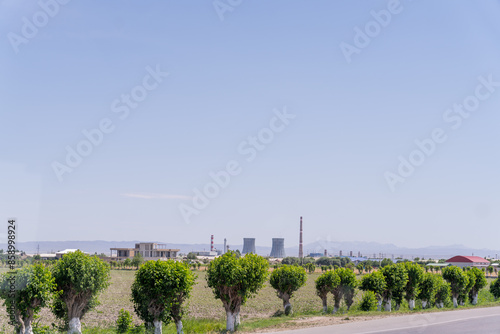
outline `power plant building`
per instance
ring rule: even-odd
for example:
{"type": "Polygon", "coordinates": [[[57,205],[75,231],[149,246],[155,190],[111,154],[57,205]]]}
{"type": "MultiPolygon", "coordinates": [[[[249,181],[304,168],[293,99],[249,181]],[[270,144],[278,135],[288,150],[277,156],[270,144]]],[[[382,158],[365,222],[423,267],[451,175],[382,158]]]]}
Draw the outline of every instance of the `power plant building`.
{"type": "Polygon", "coordinates": [[[242,254],[246,254],[251,253],[256,254],[255,242],[255,238],[244,238],[243,241],[243,249],[242,254]]]}
{"type": "Polygon", "coordinates": [[[272,249],[270,255],[271,258],[282,258],[286,257],[284,246],[284,238],[273,238],[272,241],[272,249]]]}

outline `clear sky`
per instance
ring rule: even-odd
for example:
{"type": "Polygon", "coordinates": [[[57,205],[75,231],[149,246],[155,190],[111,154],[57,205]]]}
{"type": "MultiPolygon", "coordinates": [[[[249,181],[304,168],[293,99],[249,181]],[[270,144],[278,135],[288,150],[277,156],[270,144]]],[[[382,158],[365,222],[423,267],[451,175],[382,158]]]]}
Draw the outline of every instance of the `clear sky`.
{"type": "Polygon", "coordinates": [[[272,237],[284,237],[287,248],[298,243],[299,216],[304,217],[306,243],[322,239],[337,241],[373,241],[413,247],[456,244],[497,249],[500,232],[500,162],[498,150],[500,141],[500,1],[492,1],[296,1],[152,1],[2,0],[0,8],[0,218],[16,217],[19,222],[19,241],[55,240],[156,240],[179,243],[208,243],[211,233],[219,243],[225,237],[233,244],[241,243],[243,237],[255,237],[257,245],[270,246],[272,237]],[[209,173],[222,175],[217,186],[209,173]]]}

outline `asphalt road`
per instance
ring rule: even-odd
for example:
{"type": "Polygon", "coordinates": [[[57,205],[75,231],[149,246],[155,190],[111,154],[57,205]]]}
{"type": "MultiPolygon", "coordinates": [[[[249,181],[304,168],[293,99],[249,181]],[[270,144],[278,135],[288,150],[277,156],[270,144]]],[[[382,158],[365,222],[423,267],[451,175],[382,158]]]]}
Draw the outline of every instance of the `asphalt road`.
{"type": "Polygon", "coordinates": [[[289,333],[294,334],[380,334],[384,333],[391,334],[418,334],[422,333],[435,334],[445,334],[449,333],[458,334],[470,333],[491,334],[496,334],[500,333],[500,307],[492,307],[488,308],[479,308],[432,313],[414,314],[414,315],[390,317],[381,319],[355,322],[344,324],[287,331],[275,332],[281,334],[289,333]]]}

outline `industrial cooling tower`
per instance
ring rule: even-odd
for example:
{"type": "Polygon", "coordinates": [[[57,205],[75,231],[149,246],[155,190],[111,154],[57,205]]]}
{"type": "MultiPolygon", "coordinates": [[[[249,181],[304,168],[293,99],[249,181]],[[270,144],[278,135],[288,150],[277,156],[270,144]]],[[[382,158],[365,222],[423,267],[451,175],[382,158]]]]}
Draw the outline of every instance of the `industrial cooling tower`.
{"type": "Polygon", "coordinates": [[[255,244],[255,238],[244,238],[243,241],[243,249],[242,254],[252,253],[254,254],[256,253],[255,244]]]}
{"type": "Polygon", "coordinates": [[[284,244],[284,238],[273,238],[272,241],[272,248],[270,256],[272,258],[282,258],[286,257],[285,253],[284,244]]]}

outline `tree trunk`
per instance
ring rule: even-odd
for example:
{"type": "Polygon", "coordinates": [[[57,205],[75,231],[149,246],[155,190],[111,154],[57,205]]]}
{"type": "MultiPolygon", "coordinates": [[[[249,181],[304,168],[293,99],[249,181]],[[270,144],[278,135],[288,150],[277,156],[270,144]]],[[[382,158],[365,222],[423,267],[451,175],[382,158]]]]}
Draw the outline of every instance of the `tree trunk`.
{"type": "Polygon", "coordinates": [[[422,300],[422,308],[425,309],[427,305],[427,301],[426,300],[422,300]]]}
{"type": "Polygon", "coordinates": [[[177,334],[183,334],[183,325],[181,320],[177,320],[179,321],[176,321],[177,334]]]}
{"type": "Polygon", "coordinates": [[[154,334],[162,334],[162,321],[158,320],[154,320],[153,322],[154,326],[154,334]]]}
{"type": "Polygon", "coordinates": [[[235,319],[235,329],[237,329],[237,328],[240,324],[240,312],[239,310],[234,313],[235,319]]]}
{"type": "Polygon", "coordinates": [[[285,315],[290,315],[292,312],[292,306],[290,303],[290,296],[286,293],[282,295],[284,309],[285,315]]]}
{"type": "Polygon", "coordinates": [[[452,299],[453,299],[453,307],[456,308],[457,308],[458,304],[456,295],[455,297],[454,295],[452,299]]]}
{"type": "Polygon", "coordinates": [[[444,307],[444,303],[442,302],[438,303],[436,303],[437,308],[443,308],[444,307]]]}
{"type": "Polygon", "coordinates": [[[377,311],[381,311],[382,303],[383,301],[381,297],[378,301],[377,306],[377,311]]]}
{"type": "Polygon", "coordinates": [[[409,307],[410,308],[408,309],[413,310],[415,306],[415,299],[411,299],[408,301],[409,307]]]}
{"type": "Polygon", "coordinates": [[[68,334],[81,334],[81,323],[79,318],[77,317],[75,317],[71,319],[69,323],[69,327],[68,334]]]}
{"type": "Polygon", "coordinates": [[[392,309],[391,302],[393,300],[389,299],[385,299],[384,302],[384,307],[385,311],[391,312],[392,309]]]}
{"type": "Polygon", "coordinates": [[[323,312],[325,312],[326,314],[328,306],[327,305],[327,296],[322,296],[323,312]]]}
{"type": "Polygon", "coordinates": [[[336,314],[338,311],[340,307],[340,299],[334,298],[334,308],[332,312],[332,314],[336,314]]]}
{"type": "Polygon", "coordinates": [[[24,334],[25,330],[25,324],[23,318],[22,318],[19,310],[15,310],[15,314],[14,314],[17,324],[16,328],[17,328],[19,334],[24,334]]]}
{"type": "Polygon", "coordinates": [[[25,329],[24,334],[33,334],[32,326],[31,323],[31,319],[26,319],[25,322],[25,329]]]}
{"type": "Polygon", "coordinates": [[[233,313],[229,311],[227,311],[226,314],[227,318],[226,325],[226,330],[230,332],[233,332],[235,328],[235,318],[233,313]]]}
{"type": "Polygon", "coordinates": [[[476,293],[473,295],[472,304],[475,305],[478,303],[478,293],[476,293]]]}
{"type": "Polygon", "coordinates": [[[400,304],[398,303],[396,303],[395,308],[395,309],[397,312],[400,308],[400,304]]]}

